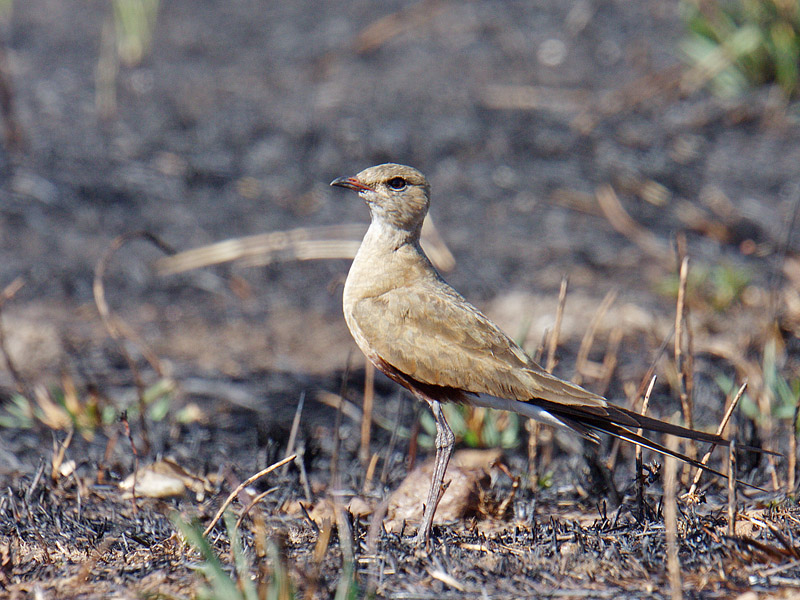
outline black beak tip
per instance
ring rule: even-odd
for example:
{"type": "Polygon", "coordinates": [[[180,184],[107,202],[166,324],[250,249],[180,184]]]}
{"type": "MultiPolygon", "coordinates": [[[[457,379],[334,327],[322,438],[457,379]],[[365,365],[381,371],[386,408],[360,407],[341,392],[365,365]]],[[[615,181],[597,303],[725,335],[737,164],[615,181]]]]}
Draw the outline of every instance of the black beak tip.
{"type": "Polygon", "coordinates": [[[374,191],[371,187],[367,186],[356,178],[357,177],[340,177],[332,181],[329,185],[336,187],[343,187],[357,192],[368,191],[374,191]]]}
{"type": "Polygon", "coordinates": [[[330,186],[333,187],[350,187],[348,184],[349,177],[339,177],[330,182],[330,186]]]}

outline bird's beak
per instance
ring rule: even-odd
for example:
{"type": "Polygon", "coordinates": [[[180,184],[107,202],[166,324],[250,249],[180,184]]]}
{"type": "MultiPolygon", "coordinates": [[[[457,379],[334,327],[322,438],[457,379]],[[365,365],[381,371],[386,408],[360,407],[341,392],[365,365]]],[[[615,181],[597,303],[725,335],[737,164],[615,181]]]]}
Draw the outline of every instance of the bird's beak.
{"type": "Polygon", "coordinates": [[[332,181],[329,185],[334,186],[347,188],[357,192],[366,191],[374,191],[373,189],[359,181],[356,177],[341,177],[332,181]]]}

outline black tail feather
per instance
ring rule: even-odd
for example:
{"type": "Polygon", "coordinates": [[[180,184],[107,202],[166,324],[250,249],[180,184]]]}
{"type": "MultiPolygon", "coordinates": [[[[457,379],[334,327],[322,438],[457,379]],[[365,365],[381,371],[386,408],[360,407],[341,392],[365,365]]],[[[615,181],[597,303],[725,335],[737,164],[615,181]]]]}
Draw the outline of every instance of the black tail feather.
{"type": "MultiPolygon", "coordinates": [[[[612,436],[649,449],[667,456],[672,456],[693,466],[726,479],[726,475],[686,455],[668,448],[635,432],[632,428],[638,428],[714,444],[726,447],[730,446],[730,441],[718,435],[690,429],[655,419],[612,405],[608,405],[606,414],[601,415],[595,407],[585,410],[575,405],[562,405],[537,399],[538,404],[570,426],[578,425],[575,429],[602,432],[612,436]]],[[[738,479],[736,482],[764,493],[763,489],[738,479]]],[[[751,448],[756,451],[771,453],[757,448],[751,448]]],[[[750,447],[736,446],[749,451],[750,447]]]]}

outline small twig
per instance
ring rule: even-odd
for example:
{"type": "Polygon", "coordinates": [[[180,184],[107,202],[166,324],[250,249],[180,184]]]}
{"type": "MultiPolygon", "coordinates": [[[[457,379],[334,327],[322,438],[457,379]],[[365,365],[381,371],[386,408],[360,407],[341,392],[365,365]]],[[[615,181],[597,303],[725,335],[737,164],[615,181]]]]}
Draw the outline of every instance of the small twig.
{"type": "Polygon", "coordinates": [[[412,471],[416,465],[417,455],[419,447],[419,436],[421,429],[421,404],[415,402],[413,405],[413,420],[409,440],[407,459],[407,468],[408,472],[412,471]]]}
{"type": "Polygon", "coordinates": [[[127,417],[127,411],[123,411],[120,416],[120,420],[123,424],[126,436],[130,444],[134,458],[134,469],[131,490],[131,495],[133,510],[133,514],[136,515],[138,511],[136,500],[136,485],[138,477],[139,467],[139,461],[138,452],[133,440],[131,429],[127,417]]]}
{"type": "MultiPolygon", "coordinates": [[[[337,409],[333,431],[334,441],[331,458],[331,481],[335,486],[338,479],[338,471],[339,453],[341,442],[341,437],[342,409],[343,401],[337,409]]],[[[352,350],[348,355],[344,372],[343,373],[340,388],[340,397],[346,401],[346,394],[351,364],[352,350]]]]}
{"type": "Polygon", "coordinates": [[[313,562],[318,572],[327,552],[329,547],[332,531],[333,533],[333,522],[329,517],[325,517],[322,522],[319,532],[319,536],[315,545],[313,553],[313,562]]]}
{"type": "Polygon", "coordinates": [[[622,327],[614,327],[611,331],[609,338],[606,354],[603,361],[602,368],[603,376],[597,386],[596,391],[601,395],[606,394],[618,362],[618,353],[624,334],[622,327]]]}
{"type": "MultiPolygon", "coordinates": [[[[111,259],[120,248],[130,241],[137,239],[142,239],[150,243],[166,254],[174,254],[174,250],[154,234],[146,231],[136,231],[118,236],[112,241],[96,264],[93,286],[94,299],[102,321],[109,335],[116,341],[121,342],[125,337],[123,329],[119,324],[123,321],[118,317],[113,318],[105,296],[104,277],[111,259]]],[[[161,376],[163,372],[160,362],[155,354],[140,340],[128,339],[139,346],[142,354],[156,372],[161,376]]],[[[137,386],[143,390],[144,386],[134,362],[122,343],[119,343],[120,349],[127,361],[133,373],[137,386]]]]}
{"type": "MultiPolygon", "coordinates": [[[[297,435],[304,404],[305,396],[305,390],[300,395],[293,420],[287,445],[286,454],[287,456],[294,453],[297,435]]],[[[282,470],[282,474],[285,475],[288,470],[288,463],[282,470]]]]}
{"type": "MultiPolygon", "coordinates": [[[[683,256],[680,268],[675,323],[674,350],[674,358],[678,381],[678,392],[682,408],[685,426],[689,429],[693,428],[693,414],[691,400],[688,391],[687,381],[692,377],[689,372],[689,361],[684,362],[683,355],[683,331],[686,326],[688,340],[688,322],[686,321],[687,311],[685,300],[688,275],[689,260],[688,256],[683,256]]],[[[688,456],[694,459],[697,455],[697,446],[695,441],[691,440],[687,449],[688,456]]],[[[679,242],[679,253],[682,245],[679,242]]]]}
{"type": "Polygon", "coordinates": [[[268,495],[280,489],[279,487],[274,487],[260,493],[253,498],[250,502],[243,510],[236,522],[235,528],[238,529],[241,525],[242,521],[252,508],[259,502],[268,495]]]}
{"type": "Polygon", "coordinates": [[[736,508],[737,510],[736,501],[737,470],[736,457],[736,440],[731,438],[729,447],[728,464],[729,462],[728,477],[728,535],[735,536],[736,508]]]}
{"type": "Polygon", "coordinates": [[[395,426],[391,430],[391,434],[388,447],[386,448],[386,452],[381,472],[380,479],[381,483],[385,483],[387,477],[389,464],[397,442],[400,425],[404,412],[404,408],[406,404],[402,399],[401,394],[402,392],[398,390],[397,395],[398,400],[396,405],[398,406],[395,421],[395,426]]]}
{"type": "MultiPolygon", "coordinates": [[[[636,472],[636,482],[637,504],[640,524],[645,522],[644,483],[642,448],[640,445],[636,445],[635,450],[636,472]]],[[[651,379],[643,399],[642,407],[640,413],[643,417],[646,415],[649,405],[650,397],[656,381],[655,374],[651,379]]],[[[637,435],[641,436],[643,432],[641,428],[637,430],[637,435]]]]}
{"type": "Polygon", "coordinates": [[[367,466],[363,484],[362,489],[363,494],[368,494],[372,487],[372,483],[379,458],[379,452],[374,452],[367,466]]]}
{"type": "Polygon", "coordinates": [[[615,230],[626,237],[644,252],[662,261],[668,256],[668,250],[654,235],[631,218],[620,202],[618,197],[611,185],[605,184],[597,189],[595,195],[598,203],[608,221],[615,230]]]}
{"type": "Polygon", "coordinates": [[[51,480],[55,482],[58,480],[61,466],[65,457],[66,451],[70,445],[74,434],[74,428],[71,427],[66,438],[62,443],[57,443],[54,438],[54,449],[51,467],[51,480]]]}
{"type": "Polygon", "coordinates": [[[361,424],[361,441],[359,457],[362,464],[366,464],[370,457],[370,447],[371,429],[374,395],[374,388],[375,368],[369,360],[365,360],[365,378],[364,387],[363,410],[361,424]]]}
{"type": "Polygon", "coordinates": [[[316,534],[320,534],[320,529],[318,525],[311,517],[308,511],[308,508],[301,502],[297,502],[305,518],[309,525],[316,534]]]}
{"type": "MultiPolygon", "coordinates": [[[[730,403],[717,429],[716,434],[721,436],[731,417],[746,389],[748,381],[745,380],[730,403]]],[[[696,472],[691,486],[685,497],[691,498],[696,492],[703,470],[698,468],[696,472]]],[[[712,444],[700,462],[704,465],[707,464],[713,451],[716,447],[716,444],[712,444]]]]}
{"type": "Polygon", "coordinates": [[[422,0],[400,11],[391,13],[373,22],[361,31],[355,40],[354,47],[356,53],[361,54],[370,53],[396,37],[408,32],[419,32],[432,19],[440,13],[450,7],[450,3],[439,0],[422,0]]]}
{"type": "Polygon", "coordinates": [[[653,376],[657,367],[658,362],[665,353],[674,332],[674,327],[665,337],[655,354],[652,361],[640,383],[635,397],[640,397],[644,394],[645,390],[653,376]]]}
{"type": "Polygon", "coordinates": [[[353,531],[351,525],[344,508],[337,494],[332,495],[336,520],[339,542],[339,547],[342,554],[343,565],[345,569],[349,566],[352,566],[354,562],[354,546],[353,531]]]}
{"type": "MultiPolygon", "coordinates": [[[[146,424],[146,405],[144,397],[145,389],[144,382],[133,359],[127,350],[122,340],[131,337],[124,335],[121,325],[123,322],[119,317],[113,318],[105,296],[104,277],[111,259],[116,252],[129,241],[140,238],[148,241],[166,254],[174,254],[174,250],[158,237],[146,231],[135,231],[115,237],[96,264],[93,285],[93,292],[96,306],[104,326],[109,334],[116,342],[132,373],[137,391],[139,403],[139,417],[142,436],[145,446],[149,448],[148,430],[146,424]]],[[[147,361],[160,377],[164,374],[158,357],[140,340],[129,340],[137,345],[147,361]]]]}
{"type": "Polygon", "coordinates": [[[217,523],[226,509],[243,489],[255,481],[295,459],[297,455],[294,454],[281,460],[251,476],[236,487],[228,496],[212,520],[202,534],[207,537],[217,523]]]}
{"type": "Polygon", "coordinates": [[[539,435],[541,430],[542,424],[533,419],[528,419],[526,426],[528,433],[528,485],[531,490],[535,490],[538,486],[538,468],[537,461],[538,457],[539,435]]]}
{"type": "Polygon", "coordinates": [[[574,378],[574,382],[580,385],[582,381],[581,373],[585,368],[590,350],[592,346],[597,329],[604,316],[617,297],[617,290],[611,290],[606,295],[592,318],[580,345],[576,361],[576,373],[574,378]]]}
{"type": "Polygon", "coordinates": [[[39,461],[39,465],[35,474],[31,481],[31,483],[25,493],[24,497],[24,501],[27,509],[27,504],[30,503],[44,473],[45,467],[45,461],[42,456],[39,461]]]}
{"type": "Polygon", "coordinates": [[[377,551],[377,544],[380,536],[380,532],[383,528],[383,520],[386,515],[391,498],[387,497],[377,505],[370,519],[370,524],[368,529],[366,546],[368,554],[375,554],[377,551]]]}
{"type": "MultiPolygon", "coordinates": [[[[562,325],[569,280],[567,275],[563,275],[561,282],[554,326],[547,339],[547,349],[546,372],[552,373],[556,365],[556,353],[562,325]]],[[[539,453],[539,444],[547,443],[552,444],[553,436],[548,436],[546,442],[541,439],[542,423],[530,418],[527,423],[528,435],[528,479],[530,488],[535,489],[538,484],[538,468],[537,461],[539,453]]],[[[546,451],[542,453],[546,456],[550,453],[546,451]]]]}
{"type": "Polygon", "coordinates": [[[300,475],[300,481],[303,488],[305,499],[307,503],[311,504],[312,501],[311,496],[311,491],[308,479],[308,477],[305,465],[305,446],[301,446],[298,450],[297,457],[294,462],[298,466],[300,475]]]}
{"type": "MultiPolygon", "coordinates": [[[[667,456],[665,460],[664,487],[664,505],[663,509],[667,550],[667,568],[672,600],[682,600],[682,586],[681,567],[678,555],[677,508],[676,496],[677,486],[677,459],[672,456],[667,456]]],[[[667,446],[673,451],[677,451],[677,439],[670,435],[667,446]]]]}
{"type": "Polygon", "coordinates": [[[568,286],[568,275],[563,275],[561,282],[555,321],[553,329],[548,338],[548,350],[546,366],[546,372],[552,373],[556,365],[556,352],[561,330],[568,286]]]}
{"type": "MultiPolygon", "coordinates": [[[[636,399],[643,397],[647,387],[654,375],[658,362],[665,352],[673,333],[674,329],[669,332],[669,333],[663,340],[643,378],[642,378],[635,394],[630,397],[631,409],[635,408],[636,399]]],[[[620,448],[622,444],[621,439],[615,438],[612,444],[612,448],[609,453],[609,457],[606,463],[609,469],[613,471],[620,448]]]]}
{"type": "MultiPolygon", "coordinates": [[[[494,516],[499,519],[503,519],[505,516],[509,508],[512,504],[515,498],[520,485],[520,477],[511,477],[512,481],[512,486],[510,491],[497,507],[494,512],[494,516]]],[[[506,468],[506,474],[509,475],[508,471],[506,468]]]]}

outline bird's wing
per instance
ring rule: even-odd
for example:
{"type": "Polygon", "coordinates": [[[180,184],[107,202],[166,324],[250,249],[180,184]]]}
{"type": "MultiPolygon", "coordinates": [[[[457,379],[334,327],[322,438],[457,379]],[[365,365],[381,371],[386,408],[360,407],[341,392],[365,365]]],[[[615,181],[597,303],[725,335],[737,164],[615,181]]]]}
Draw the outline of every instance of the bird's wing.
{"type": "Polygon", "coordinates": [[[376,296],[359,298],[350,308],[350,323],[359,329],[358,333],[380,359],[404,374],[423,384],[456,388],[467,392],[523,401],[539,398],[562,404],[583,406],[606,407],[606,401],[599,396],[547,373],[527,356],[522,349],[507,336],[487,317],[441,280],[430,280],[422,284],[395,288],[376,296]]]}

